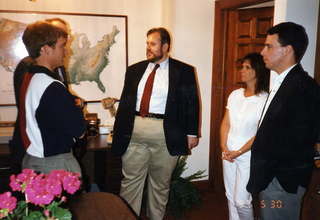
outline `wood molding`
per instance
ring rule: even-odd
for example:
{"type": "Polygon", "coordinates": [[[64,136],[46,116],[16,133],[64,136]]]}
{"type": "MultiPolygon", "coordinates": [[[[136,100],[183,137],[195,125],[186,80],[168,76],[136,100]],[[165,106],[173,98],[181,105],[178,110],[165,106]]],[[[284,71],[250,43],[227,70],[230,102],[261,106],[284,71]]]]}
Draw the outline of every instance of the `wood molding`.
{"type": "Polygon", "coordinates": [[[248,6],[262,3],[267,2],[272,0],[216,0],[216,2],[219,2],[221,10],[222,9],[230,9],[244,7],[248,6]]]}
{"type": "Polygon", "coordinates": [[[317,38],[316,49],[315,64],[315,68],[314,77],[316,81],[317,81],[319,85],[320,83],[320,5],[319,8],[318,20],[317,31],[317,38]]]}
{"type": "Polygon", "coordinates": [[[211,186],[210,188],[209,180],[200,180],[198,181],[192,181],[192,184],[201,192],[206,192],[212,190],[211,186]]]}
{"type": "Polygon", "coordinates": [[[210,149],[209,156],[210,154],[209,173],[209,184],[214,188],[221,189],[221,180],[219,172],[219,166],[221,169],[221,160],[217,161],[215,155],[221,155],[221,151],[217,140],[219,140],[219,134],[220,120],[222,116],[221,108],[222,104],[221,102],[223,99],[223,76],[222,72],[223,64],[222,66],[224,52],[223,51],[224,29],[225,13],[223,13],[221,6],[221,1],[215,1],[215,11],[214,34],[214,39],[213,58],[214,56],[212,67],[213,70],[212,75],[212,92],[211,108],[210,141],[210,149]]]}

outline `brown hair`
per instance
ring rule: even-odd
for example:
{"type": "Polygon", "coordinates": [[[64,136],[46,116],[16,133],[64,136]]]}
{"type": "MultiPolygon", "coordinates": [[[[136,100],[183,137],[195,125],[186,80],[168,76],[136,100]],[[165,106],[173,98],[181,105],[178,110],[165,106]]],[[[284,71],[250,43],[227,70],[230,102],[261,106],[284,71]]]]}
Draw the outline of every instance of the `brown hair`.
{"type": "Polygon", "coordinates": [[[262,92],[269,92],[269,86],[270,70],[266,68],[263,58],[259,53],[253,52],[255,53],[250,53],[246,55],[241,59],[241,63],[242,63],[247,60],[248,61],[250,62],[251,67],[255,70],[257,82],[256,83],[255,90],[255,94],[258,94],[262,92]]]}
{"type": "Polygon", "coordinates": [[[67,26],[67,22],[64,20],[58,17],[53,17],[55,18],[49,18],[44,20],[49,23],[55,22],[59,22],[67,26]]]}
{"type": "Polygon", "coordinates": [[[28,52],[30,57],[35,58],[39,57],[40,55],[40,49],[45,45],[47,45],[54,48],[57,41],[60,37],[67,38],[67,33],[63,30],[47,22],[39,21],[28,25],[25,31],[24,31],[22,39],[28,52]]]}
{"type": "Polygon", "coordinates": [[[153,33],[159,33],[161,38],[161,43],[162,45],[166,43],[168,44],[168,51],[170,50],[171,38],[169,33],[166,29],[162,27],[157,27],[159,28],[154,28],[150,29],[147,33],[147,37],[148,36],[153,33]]]}

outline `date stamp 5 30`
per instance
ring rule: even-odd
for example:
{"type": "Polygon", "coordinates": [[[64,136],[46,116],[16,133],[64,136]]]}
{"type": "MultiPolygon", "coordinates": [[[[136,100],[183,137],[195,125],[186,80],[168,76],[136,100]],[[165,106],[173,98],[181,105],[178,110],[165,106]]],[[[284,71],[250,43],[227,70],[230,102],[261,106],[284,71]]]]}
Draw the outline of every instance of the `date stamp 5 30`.
{"type": "Polygon", "coordinates": [[[260,200],[260,208],[267,208],[278,209],[283,208],[283,202],[280,200],[260,200]]]}

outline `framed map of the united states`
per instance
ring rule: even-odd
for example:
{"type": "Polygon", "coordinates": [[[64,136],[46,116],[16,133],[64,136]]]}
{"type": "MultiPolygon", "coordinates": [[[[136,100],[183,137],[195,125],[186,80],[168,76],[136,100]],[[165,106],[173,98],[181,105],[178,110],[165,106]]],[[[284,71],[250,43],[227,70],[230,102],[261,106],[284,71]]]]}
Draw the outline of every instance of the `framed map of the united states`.
{"type": "Polygon", "coordinates": [[[108,97],[120,97],[125,72],[128,64],[127,49],[127,16],[121,15],[89,14],[50,12],[20,11],[8,11],[0,10],[0,105],[15,105],[13,82],[13,72],[16,66],[21,59],[28,55],[22,41],[22,36],[27,24],[40,20],[57,17],[65,20],[70,28],[70,35],[67,48],[68,54],[65,60],[65,64],[72,92],[87,101],[93,101],[108,97]]]}

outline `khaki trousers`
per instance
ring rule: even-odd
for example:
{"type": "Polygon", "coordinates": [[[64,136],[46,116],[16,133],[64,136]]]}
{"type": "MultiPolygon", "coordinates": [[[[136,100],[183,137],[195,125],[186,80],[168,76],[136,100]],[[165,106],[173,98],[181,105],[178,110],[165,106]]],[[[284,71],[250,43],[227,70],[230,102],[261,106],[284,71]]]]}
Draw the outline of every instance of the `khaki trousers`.
{"type": "Polygon", "coordinates": [[[134,128],[130,143],[126,152],[122,157],[122,172],[124,176],[121,185],[120,195],[127,201],[138,215],[140,214],[143,191],[146,177],[148,186],[147,189],[147,214],[150,220],[162,220],[165,213],[166,204],[168,200],[171,175],[177,163],[178,156],[171,156],[167,149],[163,128],[163,120],[154,118],[144,118],[136,115],[134,126],[134,128]]]}

